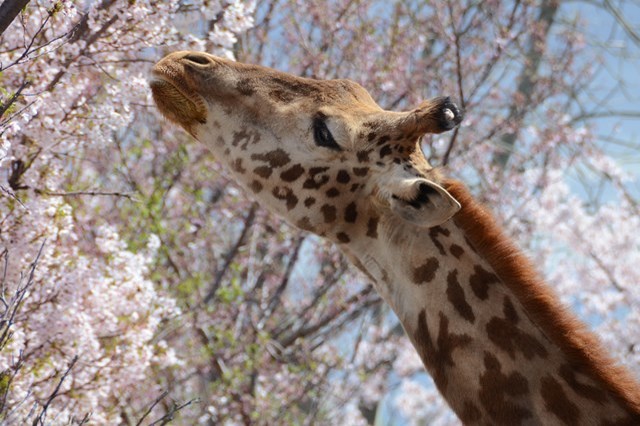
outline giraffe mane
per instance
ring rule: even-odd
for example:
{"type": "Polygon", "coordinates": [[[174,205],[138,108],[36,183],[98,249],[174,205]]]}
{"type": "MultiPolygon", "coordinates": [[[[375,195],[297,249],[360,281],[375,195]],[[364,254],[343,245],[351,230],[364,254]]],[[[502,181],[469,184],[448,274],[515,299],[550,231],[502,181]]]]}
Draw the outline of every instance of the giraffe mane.
{"type": "Polygon", "coordinates": [[[463,232],[474,248],[490,265],[501,280],[515,295],[533,321],[539,325],[545,335],[560,347],[574,367],[601,383],[608,392],[632,412],[640,412],[640,387],[628,370],[616,364],[607,354],[599,340],[586,326],[564,307],[555,293],[544,281],[536,271],[530,261],[504,233],[491,213],[474,199],[464,184],[457,180],[447,179],[443,185],[463,207],[453,218],[454,222],[463,232]]]}

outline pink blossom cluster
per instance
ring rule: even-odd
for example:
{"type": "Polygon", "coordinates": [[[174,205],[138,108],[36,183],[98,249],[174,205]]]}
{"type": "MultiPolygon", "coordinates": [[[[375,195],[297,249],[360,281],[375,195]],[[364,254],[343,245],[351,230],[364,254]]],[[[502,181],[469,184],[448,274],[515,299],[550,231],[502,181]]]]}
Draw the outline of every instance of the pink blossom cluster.
{"type": "MultiPolygon", "coordinates": [[[[2,105],[18,94],[0,118],[0,273],[5,311],[4,321],[17,305],[16,315],[4,323],[10,334],[0,353],[0,374],[3,378],[1,414],[4,424],[31,422],[44,410],[47,424],[77,422],[87,414],[92,424],[115,424],[125,420],[136,422],[167,386],[155,372],[182,364],[180,353],[162,335],[163,324],[174,320],[182,313],[174,296],[152,278],[162,240],[152,232],[146,232],[137,239],[124,226],[118,208],[124,203],[132,212],[137,210],[136,188],[129,188],[118,173],[120,154],[129,159],[134,140],[126,139],[127,129],[156,120],[147,84],[149,67],[166,49],[206,48],[228,55],[237,35],[252,27],[253,4],[244,2],[201,1],[187,2],[128,1],[112,0],[77,2],[59,0],[30,2],[0,37],[0,66],[3,90],[2,105]],[[217,16],[216,34],[194,33],[192,25],[204,16],[217,16]],[[19,307],[15,294],[29,283],[19,307]],[[62,377],[74,357],[78,357],[67,377],[62,377]]],[[[157,138],[157,128],[142,133],[148,138],[157,138]]]]}

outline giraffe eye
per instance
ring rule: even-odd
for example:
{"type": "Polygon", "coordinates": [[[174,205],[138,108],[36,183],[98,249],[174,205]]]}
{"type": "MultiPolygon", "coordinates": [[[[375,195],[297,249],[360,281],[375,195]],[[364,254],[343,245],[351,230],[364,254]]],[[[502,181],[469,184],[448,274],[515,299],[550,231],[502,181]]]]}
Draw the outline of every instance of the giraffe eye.
{"type": "Polygon", "coordinates": [[[316,145],[328,148],[334,150],[342,150],[340,146],[338,145],[326,124],[326,117],[322,114],[318,114],[313,121],[313,130],[314,140],[316,145]]]}

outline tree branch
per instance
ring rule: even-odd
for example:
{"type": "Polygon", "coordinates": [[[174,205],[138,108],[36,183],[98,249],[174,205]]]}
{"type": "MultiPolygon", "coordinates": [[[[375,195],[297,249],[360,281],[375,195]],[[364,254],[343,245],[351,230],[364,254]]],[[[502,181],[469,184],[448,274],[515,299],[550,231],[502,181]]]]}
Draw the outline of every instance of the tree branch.
{"type": "MultiPolygon", "coordinates": [[[[457,77],[458,94],[460,105],[463,111],[465,110],[465,100],[463,86],[463,81],[460,50],[460,34],[455,27],[452,7],[451,2],[448,2],[451,20],[451,24],[455,40],[456,71],[457,77]]],[[[447,148],[442,160],[442,165],[445,166],[448,164],[450,155],[458,135],[459,131],[459,127],[456,127],[452,134],[447,148]]]]}
{"type": "Polygon", "coordinates": [[[158,403],[168,395],[169,391],[165,389],[160,395],[151,405],[148,409],[138,421],[135,426],[140,426],[145,418],[148,416],[158,403]]]}
{"type": "Polygon", "coordinates": [[[133,201],[138,201],[133,195],[133,193],[129,193],[114,191],[113,192],[107,191],[82,191],[62,192],[58,192],[38,189],[34,189],[35,192],[41,195],[50,196],[74,197],[81,196],[106,196],[123,197],[129,199],[133,201]]]}
{"type": "Polygon", "coordinates": [[[0,5],[0,34],[1,36],[17,16],[26,6],[29,2],[29,0],[4,0],[0,5]]]}
{"type": "MultiPolygon", "coordinates": [[[[527,111],[518,104],[527,106],[531,104],[534,92],[537,84],[536,80],[543,54],[543,50],[538,42],[536,44],[536,37],[533,33],[529,40],[527,51],[525,55],[524,66],[518,78],[518,82],[517,93],[523,97],[522,102],[514,102],[509,109],[509,115],[506,122],[510,122],[521,123],[527,111]]],[[[500,139],[499,145],[503,149],[495,155],[492,163],[504,168],[513,151],[516,140],[518,136],[518,130],[505,132],[500,139]]],[[[555,16],[559,6],[559,0],[544,0],[540,6],[540,10],[538,21],[544,25],[542,36],[542,40],[545,40],[554,22],[555,16]]],[[[521,126],[514,126],[515,129],[521,126]]]]}
{"type": "Polygon", "coordinates": [[[0,105],[0,119],[4,114],[18,98],[23,90],[30,85],[30,82],[27,80],[22,83],[18,89],[5,103],[1,104],[0,105]]]}
{"type": "Polygon", "coordinates": [[[214,296],[221,284],[223,278],[230,265],[244,241],[248,232],[254,221],[257,208],[257,204],[253,203],[245,219],[243,228],[240,235],[231,249],[226,254],[222,267],[217,272],[209,291],[203,299],[203,303],[207,304],[214,296]]]}
{"type": "MultiPolygon", "coordinates": [[[[292,331],[292,333],[282,338],[278,338],[278,342],[281,347],[285,348],[293,343],[299,338],[305,337],[316,332],[326,325],[336,320],[338,316],[342,314],[350,308],[351,308],[353,303],[363,298],[373,291],[373,287],[369,285],[365,289],[354,295],[342,303],[343,304],[320,319],[314,324],[308,325],[292,331]]],[[[379,300],[369,300],[365,302],[363,307],[369,306],[375,303],[379,303],[379,300]]]]}
{"type": "Polygon", "coordinates": [[[604,6],[612,15],[617,22],[618,22],[625,32],[636,44],[640,45],[640,36],[623,16],[621,11],[614,6],[610,0],[604,0],[604,6]]]}
{"type": "Polygon", "coordinates": [[[194,398],[180,405],[174,403],[170,410],[162,417],[152,422],[149,426],[153,426],[158,425],[162,426],[167,424],[174,419],[175,414],[184,408],[192,404],[196,403],[200,403],[200,398],[194,398]]]}
{"type": "Polygon", "coordinates": [[[51,403],[58,395],[58,393],[62,384],[78,360],[77,354],[72,360],[69,365],[67,369],[61,378],[56,387],[45,403],[40,412],[37,418],[33,420],[32,426],[45,425],[44,420],[47,411],[51,403]]]}

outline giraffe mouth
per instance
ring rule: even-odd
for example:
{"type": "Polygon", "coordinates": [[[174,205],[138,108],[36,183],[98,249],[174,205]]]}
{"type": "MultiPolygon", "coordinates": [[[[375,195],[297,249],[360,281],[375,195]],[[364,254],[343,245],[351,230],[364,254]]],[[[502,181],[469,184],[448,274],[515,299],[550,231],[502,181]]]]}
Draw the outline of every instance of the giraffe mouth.
{"type": "Polygon", "coordinates": [[[151,88],[154,101],[162,114],[170,120],[182,126],[190,132],[192,132],[192,127],[197,123],[206,124],[207,110],[204,99],[199,95],[187,87],[184,81],[176,76],[177,73],[164,67],[160,67],[156,66],[153,70],[153,77],[149,83],[151,88]]]}

